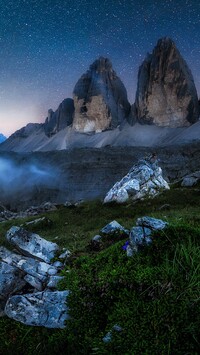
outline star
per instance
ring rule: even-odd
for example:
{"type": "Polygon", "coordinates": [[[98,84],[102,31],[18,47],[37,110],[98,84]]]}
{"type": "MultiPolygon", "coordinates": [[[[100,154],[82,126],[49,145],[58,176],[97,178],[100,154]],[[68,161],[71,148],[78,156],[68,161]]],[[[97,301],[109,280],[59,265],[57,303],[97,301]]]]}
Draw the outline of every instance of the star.
{"type": "Polygon", "coordinates": [[[91,0],[2,0],[0,4],[0,35],[1,51],[0,74],[1,79],[0,86],[0,132],[8,134],[6,130],[7,122],[12,120],[13,126],[8,133],[22,127],[20,117],[24,117],[24,122],[44,122],[49,106],[55,110],[63,99],[72,96],[74,86],[82,74],[88,69],[90,64],[99,56],[109,56],[115,70],[122,80],[127,90],[130,103],[134,103],[137,80],[138,70],[147,52],[151,53],[159,38],[167,36],[172,38],[191,69],[198,92],[200,94],[200,73],[199,69],[200,59],[200,2],[193,0],[165,0],[161,1],[155,0],[143,0],[139,1],[131,0],[107,0],[103,1],[91,0]],[[12,110],[13,114],[9,114],[8,106],[12,110]]]}

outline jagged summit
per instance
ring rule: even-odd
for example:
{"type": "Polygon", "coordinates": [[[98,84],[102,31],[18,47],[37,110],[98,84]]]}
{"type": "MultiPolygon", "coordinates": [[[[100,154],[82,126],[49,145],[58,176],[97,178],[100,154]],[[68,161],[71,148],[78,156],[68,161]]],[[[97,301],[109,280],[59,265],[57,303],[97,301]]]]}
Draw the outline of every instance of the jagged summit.
{"type": "Polygon", "coordinates": [[[95,70],[97,74],[98,73],[102,73],[107,71],[108,72],[114,72],[112,66],[112,64],[109,58],[101,57],[98,58],[98,59],[93,62],[90,66],[90,70],[92,71],[95,70]]]}
{"type": "Polygon", "coordinates": [[[130,109],[130,105],[127,99],[127,93],[124,85],[113,69],[112,64],[108,58],[100,57],[99,59],[95,60],[86,73],[81,76],[74,88],[74,100],[75,112],[73,124],[73,128],[77,131],[82,132],[100,132],[107,129],[116,127],[123,122],[125,118],[129,115],[130,109]]]}
{"type": "Polygon", "coordinates": [[[168,48],[172,46],[175,46],[175,42],[169,37],[165,36],[167,37],[164,37],[159,39],[155,48],[158,47],[162,48],[163,46],[163,49],[168,48]]]}
{"type": "Polygon", "coordinates": [[[200,139],[200,124],[198,120],[200,107],[192,75],[187,65],[172,39],[166,37],[158,40],[157,44],[151,54],[147,55],[139,70],[136,100],[131,113],[126,90],[122,82],[114,70],[110,59],[101,56],[93,62],[85,73],[81,77],[76,84],[73,93],[74,99],[64,99],[56,111],[48,110],[48,116],[43,124],[30,124],[17,131],[4,142],[0,144],[0,151],[11,150],[20,152],[41,150],[46,151],[86,147],[121,146],[154,146],[180,144],[200,139]],[[83,134],[92,132],[100,134],[83,134]],[[192,123],[196,124],[188,128],[192,123]],[[135,125],[130,128],[130,124],[135,125]]]}
{"type": "Polygon", "coordinates": [[[158,40],[158,42],[151,55],[149,53],[139,69],[135,106],[135,112],[140,123],[155,124],[161,126],[173,127],[188,126],[198,120],[199,112],[198,98],[192,74],[185,61],[182,57],[175,44],[170,38],[166,37],[158,40]]]}

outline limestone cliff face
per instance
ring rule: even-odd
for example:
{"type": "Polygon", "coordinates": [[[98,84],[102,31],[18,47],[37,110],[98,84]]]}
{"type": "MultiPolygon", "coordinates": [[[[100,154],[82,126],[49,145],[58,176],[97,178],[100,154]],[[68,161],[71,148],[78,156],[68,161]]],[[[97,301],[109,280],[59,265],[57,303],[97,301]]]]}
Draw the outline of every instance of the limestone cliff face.
{"type": "Polygon", "coordinates": [[[66,127],[72,124],[74,112],[74,103],[72,99],[68,98],[64,100],[63,100],[56,111],[54,112],[52,109],[48,110],[48,116],[46,119],[44,126],[45,133],[47,136],[51,136],[55,134],[66,127]]]}
{"type": "Polygon", "coordinates": [[[83,132],[100,132],[107,129],[111,129],[116,127],[124,121],[124,119],[128,117],[130,110],[130,105],[127,99],[127,93],[123,84],[113,69],[110,61],[106,58],[101,57],[94,62],[86,73],[78,81],[74,89],[74,101],[75,111],[73,123],[73,127],[76,131],[83,132]]]}
{"type": "Polygon", "coordinates": [[[134,107],[134,111],[140,123],[145,124],[154,124],[159,126],[174,127],[188,126],[198,120],[199,114],[199,110],[198,99],[196,90],[192,75],[187,65],[172,40],[168,38],[164,38],[159,40],[151,55],[149,53],[147,57],[140,67],[138,77],[138,84],[135,103],[134,107]]]}

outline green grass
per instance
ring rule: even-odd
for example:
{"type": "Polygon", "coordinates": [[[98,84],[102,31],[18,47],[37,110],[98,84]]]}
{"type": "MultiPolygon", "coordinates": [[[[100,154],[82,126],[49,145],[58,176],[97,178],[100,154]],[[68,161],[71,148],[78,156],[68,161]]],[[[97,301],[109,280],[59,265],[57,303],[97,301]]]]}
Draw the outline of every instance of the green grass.
{"type": "MultiPolygon", "coordinates": [[[[71,250],[74,256],[66,267],[71,273],[64,273],[65,279],[60,288],[72,290],[69,300],[70,310],[72,318],[67,323],[67,328],[63,330],[52,330],[41,328],[25,326],[6,318],[0,318],[0,354],[32,355],[39,354],[108,354],[197,354],[200,347],[199,340],[200,319],[199,314],[200,268],[200,209],[199,204],[200,190],[175,187],[152,200],[142,201],[134,204],[115,205],[117,204],[104,205],[99,201],[84,203],[76,208],[68,208],[60,206],[57,211],[45,214],[52,222],[51,226],[46,225],[29,226],[29,230],[34,231],[49,240],[57,242],[60,247],[65,247],[71,250]],[[166,231],[155,233],[151,247],[142,249],[134,258],[127,258],[125,253],[122,249],[123,242],[118,239],[103,243],[100,252],[95,252],[88,247],[91,238],[100,231],[103,226],[115,219],[126,228],[132,228],[137,218],[146,215],[167,220],[170,224],[166,231]],[[109,344],[104,344],[101,339],[115,324],[119,324],[123,329],[121,333],[113,332],[113,342],[109,344]]],[[[0,243],[7,246],[4,235],[12,225],[19,225],[34,218],[28,218],[24,220],[11,221],[0,224],[0,243]]]]}
{"type": "Polygon", "coordinates": [[[200,279],[200,231],[187,226],[179,227],[169,227],[165,232],[154,233],[154,243],[149,248],[145,248],[133,258],[127,258],[122,248],[123,242],[119,242],[92,258],[88,256],[77,259],[71,272],[66,275],[62,287],[73,290],[69,300],[73,322],[69,320],[66,335],[69,341],[68,346],[72,353],[87,354],[93,353],[93,348],[99,354],[197,354],[200,345],[199,340],[199,301],[200,279]],[[101,339],[115,324],[119,324],[124,330],[120,333],[113,332],[113,342],[109,344],[104,344],[101,339]]]}

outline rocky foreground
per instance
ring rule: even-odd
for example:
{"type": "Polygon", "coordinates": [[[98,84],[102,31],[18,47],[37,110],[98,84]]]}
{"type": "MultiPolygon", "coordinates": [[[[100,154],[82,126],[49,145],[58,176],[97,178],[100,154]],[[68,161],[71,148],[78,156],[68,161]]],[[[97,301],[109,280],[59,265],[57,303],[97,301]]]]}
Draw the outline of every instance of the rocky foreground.
{"type": "MultiPolygon", "coordinates": [[[[89,354],[93,352],[106,353],[143,353],[149,348],[152,354],[159,350],[161,354],[170,348],[170,353],[198,352],[198,344],[195,339],[198,339],[199,327],[198,299],[199,295],[199,243],[200,239],[199,222],[199,184],[192,188],[185,188],[178,184],[153,199],[133,204],[129,202],[124,204],[103,204],[99,201],[84,202],[78,206],[58,206],[45,217],[50,221],[37,221],[39,217],[28,217],[24,223],[22,219],[0,223],[1,235],[1,242],[11,253],[18,254],[22,260],[30,258],[36,260],[35,256],[27,255],[4,239],[11,226],[17,226],[16,233],[22,223],[23,229],[40,236],[62,247],[67,247],[72,253],[62,272],[64,278],[59,286],[59,290],[72,290],[66,298],[67,304],[66,314],[71,315],[63,329],[49,329],[44,326],[27,326],[21,323],[20,316],[28,309],[31,316],[35,312],[35,325],[39,314],[44,316],[39,319],[48,325],[47,318],[51,319],[49,312],[44,304],[46,300],[46,292],[50,292],[54,312],[59,303],[53,302],[53,294],[56,289],[50,291],[37,289],[32,293],[34,287],[27,283],[24,289],[8,295],[10,315],[18,321],[5,317],[0,318],[1,348],[2,353],[32,354],[37,348],[38,354],[67,352],[74,354],[84,352],[89,354]],[[153,219],[142,218],[142,216],[156,218],[154,225],[166,226],[164,230],[152,233],[148,221],[153,219]],[[44,308],[37,311],[35,307],[38,302],[44,308]],[[155,339],[155,326],[158,335],[155,339]],[[133,326],[136,333],[133,338],[133,326]]],[[[52,273],[52,268],[60,255],[59,250],[55,258],[49,262],[37,260],[37,265],[48,264],[48,270],[52,273]]],[[[184,183],[196,183],[200,175],[196,173],[186,178],[184,183]]],[[[24,274],[25,278],[31,270],[30,266],[24,274]]],[[[47,278],[54,276],[48,274],[47,278]]],[[[23,263],[24,269],[27,263],[23,263]]],[[[42,285],[47,286],[45,281],[42,285]]]]}
{"type": "Polygon", "coordinates": [[[56,290],[57,284],[62,278],[58,273],[64,266],[62,261],[70,255],[69,251],[62,252],[57,262],[50,262],[60,250],[56,243],[49,242],[37,235],[29,232],[22,228],[13,226],[7,233],[6,237],[10,244],[17,249],[18,253],[9,250],[3,247],[0,248],[0,311],[2,315],[6,314],[7,316],[19,321],[28,325],[35,325],[53,328],[60,328],[64,327],[64,323],[67,318],[67,308],[65,304],[66,299],[69,292],[67,291],[60,292],[56,290]]]}
{"type": "MultiPolygon", "coordinates": [[[[65,328],[65,320],[69,319],[67,301],[70,290],[60,291],[57,290],[58,282],[65,278],[59,275],[64,266],[63,262],[58,260],[54,262],[51,261],[57,254],[59,259],[63,261],[70,257],[70,253],[67,249],[59,255],[59,246],[55,243],[49,242],[38,235],[29,232],[22,228],[13,226],[6,234],[7,240],[17,249],[18,254],[3,247],[0,247],[0,316],[5,315],[15,320],[31,326],[41,326],[49,328],[65,328]]],[[[100,231],[102,238],[119,235],[123,234],[129,236],[129,242],[126,243],[125,249],[127,253],[127,257],[133,257],[141,246],[147,246],[152,243],[151,235],[153,231],[162,230],[167,226],[167,223],[157,219],[148,217],[144,217],[137,220],[136,226],[129,231],[115,221],[111,222],[100,231]]],[[[99,243],[99,240],[93,239],[93,243],[99,243]]]]}

